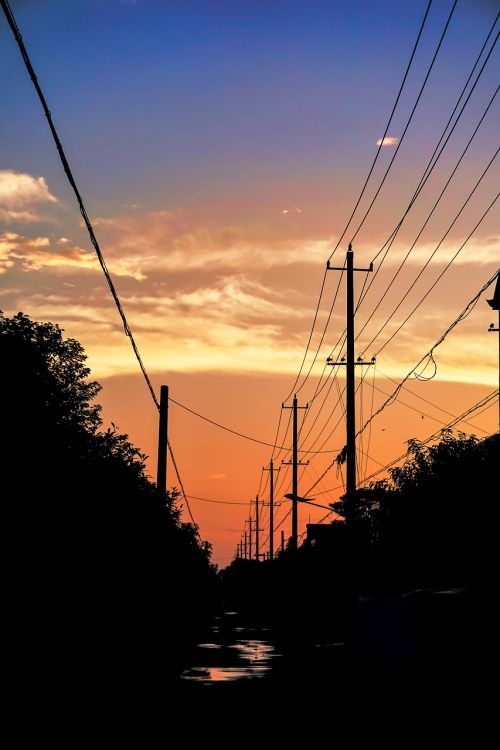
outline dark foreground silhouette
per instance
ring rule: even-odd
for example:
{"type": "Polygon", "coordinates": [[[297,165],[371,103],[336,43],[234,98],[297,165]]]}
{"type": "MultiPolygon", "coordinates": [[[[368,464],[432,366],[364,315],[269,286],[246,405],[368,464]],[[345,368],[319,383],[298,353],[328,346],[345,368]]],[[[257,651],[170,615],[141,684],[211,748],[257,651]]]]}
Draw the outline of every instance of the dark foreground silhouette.
{"type": "Polygon", "coordinates": [[[16,719],[16,747],[32,746],[27,741],[63,748],[166,747],[201,743],[225,747],[239,742],[328,744],[354,748],[358,741],[394,741],[403,748],[418,740],[427,744],[461,742],[487,746],[495,735],[497,664],[496,576],[497,560],[496,466],[498,461],[498,436],[485,441],[447,434],[432,450],[413,443],[413,458],[386,483],[377,484],[336,506],[344,520],[328,527],[322,537],[311,528],[310,540],[295,553],[285,552],[272,562],[236,561],[217,577],[209,559],[209,549],[192,526],[181,522],[174,491],[161,497],[144,474],[144,457],[114,428],[104,431],[94,399],[100,386],[89,381],[83,350],[76,341],[65,340],[56,325],[35,323],[20,314],[11,319],[0,317],[2,506],[7,558],[6,617],[7,689],[16,719]],[[244,649],[262,649],[257,640],[276,654],[262,677],[231,681],[189,680],[182,677],[202,667],[229,669],[242,667],[244,649]]]}
{"type": "Polygon", "coordinates": [[[214,599],[215,571],[209,560],[210,549],[191,524],[181,522],[175,491],[161,497],[144,472],[144,458],[115,427],[104,431],[94,399],[101,387],[89,380],[83,350],[76,340],[64,339],[57,325],[36,323],[20,314],[11,319],[0,316],[0,391],[2,402],[1,454],[2,458],[2,506],[8,578],[4,601],[8,624],[9,692],[24,715],[20,728],[32,725],[34,713],[54,727],[69,723],[78,731],[115,705],[137,705],[153,684],[164,684],[180,672],[184,652],[206,620],[214,599]]]}

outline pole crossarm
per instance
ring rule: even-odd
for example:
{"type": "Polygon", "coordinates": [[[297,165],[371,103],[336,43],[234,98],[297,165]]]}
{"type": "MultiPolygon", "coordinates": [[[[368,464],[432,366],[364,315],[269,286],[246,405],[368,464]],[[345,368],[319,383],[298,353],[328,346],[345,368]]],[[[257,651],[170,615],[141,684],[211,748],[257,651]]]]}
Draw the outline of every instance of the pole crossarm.
{"type": "MultiPolygon", "coordinates": [[[[356,366],[370,366],[376,364],[376,358],[372,357],[369,361],[365,360],[361,357],[357,357],[359,358],[353,363],[356,366]]],[[[342,357],[340,361],[334,361],[332,357],[327,357],[326,364],[330,366],[334,366],[347,365],[346,357],[342,357]]]]}

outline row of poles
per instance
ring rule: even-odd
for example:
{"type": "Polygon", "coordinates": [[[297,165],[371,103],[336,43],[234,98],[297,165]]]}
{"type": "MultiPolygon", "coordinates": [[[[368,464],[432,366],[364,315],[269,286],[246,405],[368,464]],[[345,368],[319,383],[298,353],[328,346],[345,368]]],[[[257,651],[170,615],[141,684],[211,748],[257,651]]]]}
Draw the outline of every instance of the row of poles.
{"type": "MultiPolygon", "coordinates": [[[[255,500],[255,509],[256,515],[254,520],[251,516],[245,521],[245,525],[248,524],[248,530],[246,527],[241,539],[236,548],[236,558],[248,560],[254,559],[258,561],[274,558],[274,530],[271,522],[273,503],[271,499],[269,504],[259,500],[258,495],[255,500]],[[270,520],[269,551],[260,552],[260,532],[263,530],[259,528],[259,507],[270,506],[270,520]]],[[[285,548],[285,534],[282,529],[280,549],[282,552],[285,548]]],[[[271,491],[270,496],[272,498],[272,493],[271,491]]]]}
{"type": "MultiPolygon", "coordinates": [[[[331,267],[328,260],[327,270],[346,272],[346,357],[338,361],[328,358],[327,365],[346,367],[346,445],[344,450],[346,461],[346,497],[353,497],[356,491],[355,400],[355,365],[372,365],[376,361],[355,360],[354,349],[355,338],[354,323],[354,271],[373,272],[373,264],[368,268],[354,268],[354,254],[350,243],[344,267],[331,267]]],[[[255,520],[250,517],[244,524],[248,524],[236,549],[236,557],[244,559],[273,559],[275,555],[274,540],[274,509],[280,505],[274,501],[274,475],[278,470],[271,459],[268,467],[263,467],[264,471],[270,471],[270,484],[269,503],[255,499],[255,520]],[[259,508],[265,506],[270,508],[269,528],[269,552],[260,552],[259,508]]],[[[307,409],[309,405],[299,406],[296,394],[292,406],[288,407],[282,404],[282,409],[292,409],[292,461],[282,461],[282,465],[292,465],[292,492],[286,496],[292,500],[292,525],[289,546],[292,551],[297,550],[298,538],[298,502],[309,500],[298,495],[298,466],[308,464],[298,459],[298,409],[307,409]]],[[[157,479],[157,485],[160,495],[164,495],[167,488],[168,415],[169,387],[162,384],[160,391],[157,479]]],[[[498,276],[492,300],[486,300],[492,309],[498,311],[500,302],[499,277],[498,276]]],[[[285,549],[285,533],[281,530],[281,550],[285,549]]],[[[491,324],[489,331],[500,332],[500,311],[498,328],[491,324]]],[[[500,428],[500,394],[499,396],[499,430],[500,428]]],[[[500,348],[499,350],[499,378],[500,376],[500,348]]]]}
{"type": "MultiPolygon", "coordinates": [[[[335,271],[346,272],[346,357],[337,362],[328,357],[327,364],[331,366],[346,366],[346,446],[345,453],[347,465],[346,480],[346,495],[353,496],[356,490],[355,412],[355,365],[374,365],[374,360],[367,362],[361,359],[355,360],[354,353],[355,336],[354,331],[354,272],[358,271],[367,272],[373,272],[373,264],[368,268],[354,268],[354,254],[350,243],[344,267],[334,267],[327,263],[327,271],[335,271]]],[[[298,503],[308,499],[299,497],[298,488],[298,467],[310,463],[299,460],[298,455],[298,409],[307,409],[309,405],[299,406],[296,395],[294,395],[293,404],[288,407],[282,404],[282,409],[292,409],[293,418],[292,455],[292,461],[282,461],[283,465],[292,465],[292,491],[289,496],[292,502],[292,526],[289,546],[292,551],[296,551],[298,544],[298,503]]],[[[273,510],[274,504],[272,475],[273,477],[273,465],[271,460],[269,469],[271,473],[270,506],[270,544],[269,555],[272,560],[274,555],[273,542],[274,521],[273,510]]],[[[256,499],[256,526],[258,529],[258,499],[256,499]]],[[[241,541],[237,549],[237,556],[241,557],[241,541]]],[[[255,558],[259,561],[259,555],[257,551],[255,558]]],[[[249,519],[250,529],[253,522],[249,519]]]]}

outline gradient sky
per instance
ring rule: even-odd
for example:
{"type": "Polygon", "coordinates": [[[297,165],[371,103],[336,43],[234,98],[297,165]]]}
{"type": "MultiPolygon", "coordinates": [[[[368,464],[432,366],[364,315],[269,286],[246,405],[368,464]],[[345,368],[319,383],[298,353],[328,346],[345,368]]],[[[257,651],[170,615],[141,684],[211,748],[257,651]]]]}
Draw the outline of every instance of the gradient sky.
{"type": "MultiPolygon", "coordinates": [[[[427,5],[423,0],[264,2],[124,0],[11,0],[11,5],[155,388],[167,382],[173,397],[213,419],[266,442],[274,443],[281,402],[288,397],[301,363],[326,262],[344,228],[381,138],[427,5]]],[[[103,415],[154,458],[157,418],[81,221],[38,101],[4,17],[0,18],[0,82],[3,110],[0,122],[0,307],[8,315],[21,310],[35,319],[55,321],[85,346],[94,375],[102,384],[103,415]]],[[[499,4],[485,0],[460,0],[434,67],[388,179],[354,243],[356,263],[365,267],[374,258],[404,212],[494,20],[499,4]]],[[[484,298],[436,351],[437,376],[430,382],[410,380],[400,399],[376,419],[361,448],[370,455],[363,474],[404,452],[408,437],[425,438],[498,386],[497,347],[487,328],[493,317],[484,298]]],[[[224,565],[231,557],[272,449],[225,433],[172,405],[169,432],[188,495],[246,504],[220,505],[192,499],[192,509],[203,536],[214,544],[214,559],[224,565]]],[[[360,336],[356,353],[376,354],[428,290],[495,197],[498,189],[498,159],[493,163],[469,203],[388,326],[371,341],[431,255],[498,147],[499,107],[495,99],[451,183],[399,276],[360,336]]],[[[416,363],[499,266],[498,209],[495,205],[422,305],[377,358],[376,370],[367,373],[357,411],[362,422],[383,400],[394,384],[386,376],[400,380],[416,363]]],[[[423,224],[497,87],[499,60],[496,48],[435,170],[405,222],[356,318],[357,331],[363,327],[423,224]]],[[[361,209],[366,209],[400,138],[451,7],[451,0],[434,0],[414,63],[361,209]]],[[[308,413],[303,432],[304,448],[333,452],[312,455],[300,484],[305,493],[345,443],[342,409],[336,403],[343,376],[331,379],[308,413]]],[[[326,358],[343,330],[345,301],[342,287],[315,366],[299,394],[301,404],[312,397],[326,358]]],[[[312,344],[317,349],[339,277],[330,272],[312,344]]],[[[339,496],[342,479],[333,468],[314,491],[324,504],[339,496]]],[[[495,406],[460,426],[481,436],[497,427],[495,406]]],[[[338,265],[363,214],[359,212],[335,256],[338,265]]],[[[324,511],[301,508],[300,532],[309,518],[316,521],[324,511]]],[[[282,468],[278,493],[287,492],[290,477],[282,468]]],[[[289,445],[285,411],[278,443],[289,445]]]]}

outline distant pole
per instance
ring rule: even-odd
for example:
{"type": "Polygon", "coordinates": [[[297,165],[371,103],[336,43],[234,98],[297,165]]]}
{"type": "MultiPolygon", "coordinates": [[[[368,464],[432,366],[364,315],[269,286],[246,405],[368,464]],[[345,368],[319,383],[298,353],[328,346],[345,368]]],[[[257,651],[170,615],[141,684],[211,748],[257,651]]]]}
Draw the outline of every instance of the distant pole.
{"type": "Polygon", "coordinates": [[[297,548],[298,534],[298,500],[296,499],[298,495],[298,465],[306,465],[310,462],[300,462],[298,459],[298,421],[297,412],[299,408],[304,409],[308,409],[307,405],[303,407],[298,407],[297,398],[294,394],[293,407],[286,407],[282,404],[282,408],[293,408],[293,435],[292,462],[287,462],[283,461],[282,463],[292,465],[292,493],[294,497],[292,500],[292,525],[291,548],[294,552],[297,548]]]}
{"type": "Polygon", "coordinates": [[[269,558],[272,560],[274,557],[274,467],[272,459],[270,462],[270,527],[269,550],[269,558]]]}
{"type": "Polygon", "coordinates": [[[249,525],[249,555],[248,559],[251,560],[252,558],[252,518],[250,517],[248,521],[249,525]]]}
{"type": "Polygon", "coordinates": [[[160,391],[159,431],[158,438],[157,484],[157,488],[162,497],[165,495],[167,486],[167,460],[168,438],[168,412],[169,390],[168,386],[162,385],[160,391]]]}
{"type": "Polygon", "coordinates": [[[246,561],[247,557],[247,532],[245,529],[244,536],[244,558],[246,561]]]}
{"type": "Polygon", "coordinates": [[[283,552],[285,548],[285,535],[284,530],[281,530],[281,551],[283,552]]]}
{"type": "Polygon", "coordinates": [[[360,359],[355,362],[354,351],[355,338],[354,329],[354,271],[364,271],[369,272],[373,270],[372,263],[368,269],[354,269],[354,252],[350,243],[346,256],[346,264],[344,268],[332,268],[327,262],[327,270],[346,271],[346,361],[334,362],[327,358],[327,365],[338,365],[342,364],[346,366],[346,441],[345,456],[347,461],[346,478],[346,494],[350,499],[354,496],[356,489],[356,446],[355,437],[356,433],[355,424],[355,364],[374,364],[374,359],[370,362],[364,362],[360,359]]]}
{"type": "MultiPolygon", "coordinates": [[[[269,468],[263,467],[263,471],[270,471],[270,492],[269,497],[270,519],[269,546],[269,559],[274,560],[274,509],[280,505],[280,503],[274,503],[274,473],[275,469],[273,461],[270,460],[269,468]]],[[[280,468],[278,467],[277,471],[279,472],[280,468]]]]}
{"type": "Polygon", "coordinates": [[[259,504],[259,499],[256,495],[255,503],[256,511],[255,534],[255,545],[256,549],[255,556],[256,561],[259,562],[259,504]]]}

